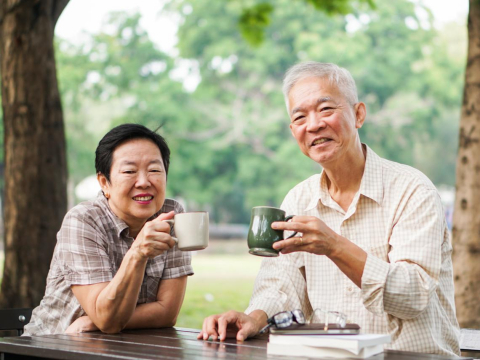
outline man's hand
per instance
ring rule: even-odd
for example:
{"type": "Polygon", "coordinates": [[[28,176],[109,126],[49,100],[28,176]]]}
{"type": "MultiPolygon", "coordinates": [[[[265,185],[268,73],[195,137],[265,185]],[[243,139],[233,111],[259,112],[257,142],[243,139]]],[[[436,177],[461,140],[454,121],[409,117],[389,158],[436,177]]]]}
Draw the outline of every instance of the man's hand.
{"type": "Polygon", "coordinates": [[[67,329],[65,332],[67,334],[81,333],[84,332],[95,331],[99,330],[98,328],[91,320],[88,316],[82,316],[74,321],[67,329]]]}
{"type": "MultiPolygon", "coordinates": [[[[257,318],[257,316],[250,316],[243,313],[231,310],[225,313],[210,316],[205,319],[203,325],[202,330],[196,338],[199,339],[208,340],[211,336],[213,340],[224,341],[229,334],[226,332],[235,332],[237,340],[242,341],[257,334],[260,330],[262,326],[261,322],[257,318]]],[[[266,322],[266,315],[262,312],[263,314],[266,322]]]]}
{"type": "Polygon", "coordinates": [[[289,222],[274,222],[271,227],[276,230],[295,231],[304,234],[300,237],[296,236],[289,239],[276,242],[273,244],[273,248],[280,251],[284,254],[299,251],[304,251],[319,255],[325,255],[330,256],[336,249],[339,235],[337,234],[331,229],[321,220],[315,217],[309,216],[296,216],[289,222]]]}
{"type": "Polygon", "coordinates": [[[301,237],[293,237],[289,239],[278,241],[273,244],[273,248],[281,251],[282,254],[286,254],[299,251],[303,251],[318,255],[325,255],[330,258],[346,276],[352,280],[361,289],[361,281],[367,257],[367,253],[363,249],[344,237],[336,233],[321,220],[315,217],[307,216],[294,216],[291,222],[273,222],[272,228],[278,230],[296,231],[303,234],[301,237]]]}
{"type": "Polygon", "coordinates": [[[172,211],[165,214],[161,214],[155,219],[146,223],[145,224],[137,236],[132,246],[132,251],[134,251],[136,255],[143,259],[153,258],[172,248],[176,243],[170,235],[171,228],[169,224],[162,220],[167,220],[174,217],[175,213],[172,211]]]}

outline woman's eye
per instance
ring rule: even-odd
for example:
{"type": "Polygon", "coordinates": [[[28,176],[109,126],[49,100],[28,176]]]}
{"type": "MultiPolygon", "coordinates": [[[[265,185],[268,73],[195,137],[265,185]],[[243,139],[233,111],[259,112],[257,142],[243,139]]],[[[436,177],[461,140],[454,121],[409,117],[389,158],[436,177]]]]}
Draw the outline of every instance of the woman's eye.
{"type": "Polygon", "coordinates": [[[136,172],[132,170],[124,170],[123,173],[128,174],[133,174],[136,172]]]}

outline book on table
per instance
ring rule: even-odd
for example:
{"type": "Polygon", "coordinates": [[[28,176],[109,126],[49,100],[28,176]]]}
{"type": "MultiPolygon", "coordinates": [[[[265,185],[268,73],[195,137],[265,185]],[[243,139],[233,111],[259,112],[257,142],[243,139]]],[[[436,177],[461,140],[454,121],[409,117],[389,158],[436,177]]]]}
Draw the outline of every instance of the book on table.
{"type": "Polygon", "coordinates": [[[269,342],[267,346],[267,354],[290,356],[317,357],[346,358],[358,358],[363,359],[383,352],[385,344],[391,341],[390,335],[380,334],[337,335],[279,335],[271,334],[269,337],[269,342]]]}

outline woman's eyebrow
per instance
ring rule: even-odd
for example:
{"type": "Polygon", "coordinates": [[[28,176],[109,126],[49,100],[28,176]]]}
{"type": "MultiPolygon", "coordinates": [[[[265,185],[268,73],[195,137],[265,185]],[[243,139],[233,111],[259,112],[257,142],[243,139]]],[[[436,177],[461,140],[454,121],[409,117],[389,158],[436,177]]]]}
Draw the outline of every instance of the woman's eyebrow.
{"type": "MultiPolygon", "coordinates": [[[[137,163],[135,161],[129,160],[122,160],[120,163],[120,165],[136,165],[137,163]]],[[[158,159],[154,159],[149,162],[149,164],[161,164],[163,163],[162,160],[158,159]]]]}

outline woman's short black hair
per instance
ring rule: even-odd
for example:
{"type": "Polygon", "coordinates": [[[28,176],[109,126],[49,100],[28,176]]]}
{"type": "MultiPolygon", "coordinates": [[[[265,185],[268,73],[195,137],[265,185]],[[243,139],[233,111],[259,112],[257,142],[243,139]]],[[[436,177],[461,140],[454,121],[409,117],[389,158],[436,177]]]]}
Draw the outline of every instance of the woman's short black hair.
{"type": "Polygon", "coordinates": [[[140,124],[127,123],[118,126],[110,130],[100,141],[95,152],[95,164],[96,172],[104,175],[110,183],[110,175],[113,153],[116,148],[125,142],[134,139],[144,139],[151,140],[159,148],[162,158],[166,174],[168,174],[169,163],[170,159],[170,150],[165,140],[162,136],[140,124]]]}

